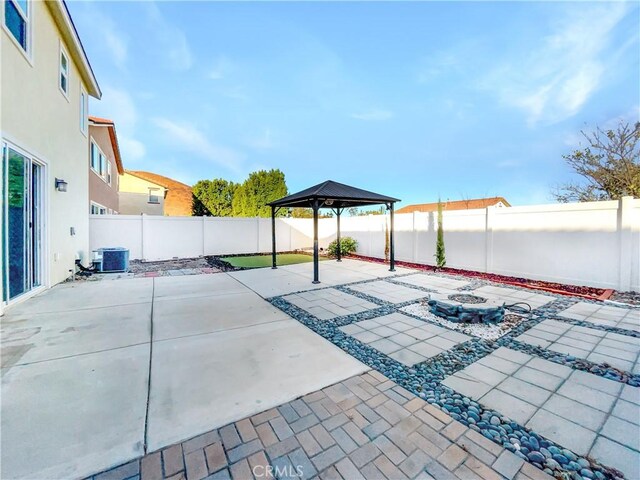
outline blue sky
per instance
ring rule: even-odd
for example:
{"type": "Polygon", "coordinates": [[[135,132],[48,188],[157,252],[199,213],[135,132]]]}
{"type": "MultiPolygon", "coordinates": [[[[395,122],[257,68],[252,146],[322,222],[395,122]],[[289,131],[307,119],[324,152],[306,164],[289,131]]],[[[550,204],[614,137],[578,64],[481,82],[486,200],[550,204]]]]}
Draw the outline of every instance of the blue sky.
{"type": "Polygon", "coordinates": [[[116,122],[125,168],[153,171],[191,184],[200,179],[221,177],[237,181],[259,168],[283,169],[291,193],[329,178],[401,198],[402,204],[499,195],[518,205],[550,202],[550,188],[573,177],[560,156],[579,146],[581,129],[615,125],[616,119],[638,121],[640,100],[640,3],[522,2],[323,3],[173,2],[71,2],[69,7],[103,92],[103,100],[90,103],[91,114],[111,118],[116,122]]]}

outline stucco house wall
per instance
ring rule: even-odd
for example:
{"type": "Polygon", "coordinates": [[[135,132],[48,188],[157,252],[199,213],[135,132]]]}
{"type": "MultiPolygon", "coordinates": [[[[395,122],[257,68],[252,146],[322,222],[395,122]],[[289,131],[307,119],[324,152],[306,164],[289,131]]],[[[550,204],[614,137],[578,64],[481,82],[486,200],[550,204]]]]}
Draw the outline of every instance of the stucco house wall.
{"type": "MultiPolygon", "coordinates": [[[[0,130],[2,142],[19,149],[44,164],[43,214],[44,226],[42,255],[44,272],[42,276],[45,287],[66,280],[74,268],[76,254],[81,254],[84,260],[88,259],[89,237],[89,218],[86,205],[88,196],[87,147],[87,133],[82,132],[81,91],[99,98],[100,92],[70,21],[64,4],[57,0],[52,2],[28,1],[31,47],[28,54],[23,51],[5,26],[4,3],[0,13],[0,41],[1,55],[0,85],[1,107],[0,130]],[[61,47],[65,51],[69,64],[68,95],[64,95],[59,85],[61,47]],[[56,191],[55,178],[63,179],[68,185],[66,192],[56,191]],[[59,25],[67,25],[67,31],[59,25]]],[[[87,112],[88,100],[84,108],[87,112]]]]}
{"type": "Polygon", "coordinates": [[[109,133],[108,127],[95,125],[89,123],[89,133],[90,141],[88,144],[88,151],[87,158],[90,159],[91,151],[91,141],[95,142],[104,154],[111,167],[111,185],[97,172],[91,168],[90,160],[87,161],[89,174],[89,207],[92,202],[111,210],[106,213],[120,213],[118,193],[120,178],[115,157],[115,154],[109,133]]]}
{"type": "Polygon", "coordinates": [[[140,178],[125,172],[120,179],[119,206],[121,214],[136,215],[142,214],[155,215],[164,215],[164,206],[166,189],[162,186],[140,178]],[[149,193],[151,189],[158,194],[158,203],[149,203],[149,193]]]}

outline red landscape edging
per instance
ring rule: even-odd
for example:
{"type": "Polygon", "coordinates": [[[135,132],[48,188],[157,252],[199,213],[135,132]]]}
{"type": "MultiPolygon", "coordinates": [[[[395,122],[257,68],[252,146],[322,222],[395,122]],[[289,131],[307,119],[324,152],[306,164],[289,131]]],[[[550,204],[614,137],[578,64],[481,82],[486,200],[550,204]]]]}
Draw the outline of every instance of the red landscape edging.
{"type": "MultiPolygon", "coordinates": [[[[438,271],[446,273],[484,279],[490,281],[534,290],[538,290],[561,295],[577,297],[594,300],[602,301],[610,298],[614,291],[613,289],[604,289],[592,287],[567,285],[567,290],[564,290],[549,286],[541,285],[538,283],[553,283],[535,280],[531,280],[536,284],[522,282],[514,277],[509,277],[502,275],[459,269],[447,268],[437,269],[433,266],[429,265],[402,261],[395,261],[397,265],[425,271],[438,271]],[[571,290],[577,288],[592,290],[593,293],[582,293],[571,290]]],[[[368,261],[372,263],[387,263],[382,259],[352,254],[350,255],[356,259],[368,261]]],[[[558,283],[553,282],[554,285],[563,285],[558,283]]]]}

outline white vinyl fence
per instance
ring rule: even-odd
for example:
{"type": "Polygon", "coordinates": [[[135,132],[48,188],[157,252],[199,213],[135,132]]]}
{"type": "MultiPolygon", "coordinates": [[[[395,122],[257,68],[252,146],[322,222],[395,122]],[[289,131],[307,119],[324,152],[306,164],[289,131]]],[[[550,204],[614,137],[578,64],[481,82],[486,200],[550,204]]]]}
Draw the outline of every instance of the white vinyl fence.
{"type": "MultiPolygon", "coordinates": [[[[619,201],[543,205],[444,212],[443,219],[447,266],[457,268],[565,283],[623,290],[640,290],[640,200],[626,197],[619,201]]],[[[132,259],[156,260],[213,255],[264,252],[271,251],[271,219],[249,218],[177,217],[113,215],[93,215],[90,220],[90,244],[92,250],[101,247],[128,247],[132,259]]],[[[437,213],[416,213],[395,215],[395,243],[396,259],[433,266],[436,242],[437,213]]],[[[343,217],[341,223],[342,236],[350,236],[358,240],[358,254],[380,258],[384,257],[386,216],[372,215],[357,217],[343,217]]],[[[276,219],[277,251],[311,248],[313,231],[311,219],[276,219]]],[[[320,247],[324,247],[335,238],[336,219],[320,219],[319,224],[320,247]]]]}
{"type": "MultiPolygon", "coordinates": [[[[272,243],[271,226],[271,219],[257,218],[181,217],[142,215],[90,215],[90,246],[91,250],[103,247],[124,247],[130,249],[130,258],[151,261],[212,255],[270,252],[272,243]]],[[[279,252],[313,247],[313,226],[311,221],[304,219],[287,219],[276,219],[276,239],[279,252]]]]}

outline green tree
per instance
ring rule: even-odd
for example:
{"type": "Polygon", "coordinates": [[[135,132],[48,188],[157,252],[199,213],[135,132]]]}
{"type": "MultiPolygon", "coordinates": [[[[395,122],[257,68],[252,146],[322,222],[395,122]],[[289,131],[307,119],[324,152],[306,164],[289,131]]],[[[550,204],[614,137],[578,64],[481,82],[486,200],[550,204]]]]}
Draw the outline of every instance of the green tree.
{"type": "MultiPolygon", "coordinates": [[[[271,217],[271,209],[267,204],[272,201],[276,200],[287,195],[287,188],[284,173],[278,169],[273,169],[268,171],[262,170],[256,172],[252,172],[247,179],[235,190],[232,202],[232,215],[240,217],[271,217]]],[[[277,216],[287,216],[287,209],[280,209],[277,216]]]]}
{"type": "MultiPolygon", "coordinates": [[[[310,208],[295,207],[290,209],[290,218],[313,218],[313,210],[310,208]]],[[[324,210],[319,210],[319,218],[332,218],[334,214],[330,211],[324,210]]]]}
{"type": "Polygon", "coordinates": [[[384,215],[386,212],[386,206],[381,206],[378,208],[368,210],[364,210],[358,207],[352,207],[348,209],[349,216],[357,216],[378,215],[384,215]]]}
{"type": "Polygon", "coordinates": [[[436,264],[437,268],[442,268],[446,266],[445,249],[444,241],[443,222],[443,207],[441,202],[439,199],[438,203],[437,224],[437,233],[436,252],[434,256],[436,257],[436,264]]]}
{"type": "Polygon", "coordinates": [[[232,205],[234,194],[239,184],[219,178],[211,180],[200,180],[192,187],[193,199],[193,216],[206,216],[227,217],[232,215],[232,205]]]}
{"type": "Polygon", "coordinates": [[[626,195],[640,197],[640,121],[633,125],[620,121],[615,129],[604,130],[598,127],[591,133],[581,132],[587,142],[587,148],[575,150],[571,154],[563,156],[568,165],[583,178],[581,182],[568,183],[561,186],[552,193],[558,202],[614,200],[626,195]]]}

